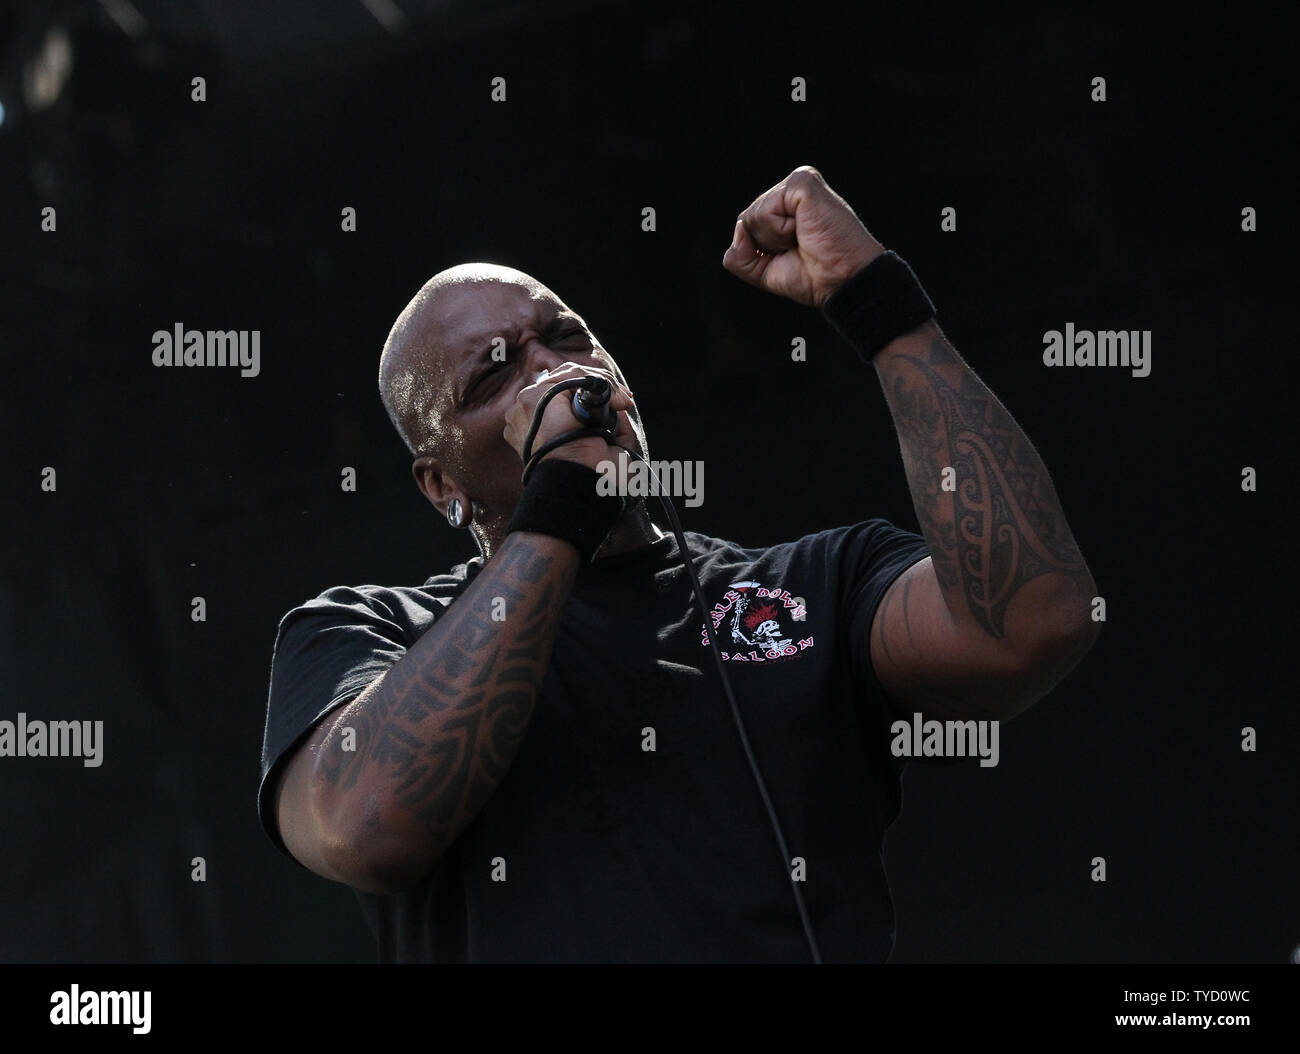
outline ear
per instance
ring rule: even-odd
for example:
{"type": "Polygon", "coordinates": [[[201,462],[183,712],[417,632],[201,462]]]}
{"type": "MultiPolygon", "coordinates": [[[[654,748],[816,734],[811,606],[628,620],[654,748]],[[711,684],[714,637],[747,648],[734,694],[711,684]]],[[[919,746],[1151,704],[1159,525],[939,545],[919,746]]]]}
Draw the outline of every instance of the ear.
{"type": "Polygon", "coordinates": [[[449,503],[454,498],[459,498],[465,511],[470,510],[471,504],[467,495],[451,476],[446,474],[440,462],[430,456],[422,456],[415,459],[412,465],[412,472],[418,487],[425,496],[438,510],[441,515],[446,516],[449,503]]]}

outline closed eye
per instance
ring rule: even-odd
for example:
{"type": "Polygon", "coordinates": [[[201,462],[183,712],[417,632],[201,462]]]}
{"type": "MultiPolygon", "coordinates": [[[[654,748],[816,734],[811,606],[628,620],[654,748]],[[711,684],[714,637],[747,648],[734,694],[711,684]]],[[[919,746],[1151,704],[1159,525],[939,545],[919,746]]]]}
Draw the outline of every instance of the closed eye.
{"type": "Polygon", "coordinates": [[[510,363],[502,361],[494,361],[490,366],[479,373],[472,382],[464,394],[463,405],[469,405],[478,401],[491,390],[491,386],[485,387],[486,382],[509,367],[510,363]]]}
{"type": "MultiPolygon", "coordinates": [[[[504,370],[509,368],[511,364],[507,361],[494,360],[490,365],[479,373],[472,381],[464,394],[462,405],[467,406],[480,402],[483,398],[491,393],[493,387],[492,378],[504,370]],[[485,382],[490,382],[485,386],[485,382]]],[[[576,338],[583,338],[584,342],[590,341],[584,327],[575,327],[557,335],[551,339],[552,344],[576,338]]]]}

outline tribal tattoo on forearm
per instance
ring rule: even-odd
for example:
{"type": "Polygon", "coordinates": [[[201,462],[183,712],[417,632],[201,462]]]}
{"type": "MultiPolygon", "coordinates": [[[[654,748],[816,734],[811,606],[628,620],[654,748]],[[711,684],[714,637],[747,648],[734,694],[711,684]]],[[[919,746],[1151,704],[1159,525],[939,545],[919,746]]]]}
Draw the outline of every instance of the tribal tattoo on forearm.
{"type": "Polygon", "coordinates": [[[892,344],[873,359],[898,431],[905,469],[918,520],[929,547],[935,572],[951,610],[960,615],[959,604],[994,638],[1005,636],[1005,612],[1021,586],[1038,576],[1054,572],[1088,581],[1088,570],[1066,522],[1048,472],[1027,437],[1001,403],[960,358],[933,321],[892,344]]]}
{"type": "Polygon", "coordinates": [[[374,692],[360,696],[334,727],[349,725],[356,730],[356,751],[341,751],[336,743],[327,742],[321,770],[327,781],[346,793],[362,782],[393,799],[438,848],[449,845],[478,812],[507,772],[524,737],[548,663],[561,613],[577,567],[576,559],[557,567],[558,558],[542,550],[535,540],[517,534],[509,536],[472,585],[386,675],[374,692]],[[506,619],[493,620],[494,600],[504,600],[506,619]]]}

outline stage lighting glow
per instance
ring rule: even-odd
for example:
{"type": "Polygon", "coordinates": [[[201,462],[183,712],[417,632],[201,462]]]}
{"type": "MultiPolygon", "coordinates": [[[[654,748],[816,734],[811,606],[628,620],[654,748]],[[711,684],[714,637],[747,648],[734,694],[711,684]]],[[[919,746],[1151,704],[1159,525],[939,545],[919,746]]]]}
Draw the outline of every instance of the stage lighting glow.
{"type": "Polygon", "coordinates": [[[48,31],[40,51],[29,62],[24,72],[24,90],[27,103],[32,111],[39,111],[52,106],[63,90],[72,72],[73,52],[71,40],[67,32],[62,27],[54,26],[48,31]]]}

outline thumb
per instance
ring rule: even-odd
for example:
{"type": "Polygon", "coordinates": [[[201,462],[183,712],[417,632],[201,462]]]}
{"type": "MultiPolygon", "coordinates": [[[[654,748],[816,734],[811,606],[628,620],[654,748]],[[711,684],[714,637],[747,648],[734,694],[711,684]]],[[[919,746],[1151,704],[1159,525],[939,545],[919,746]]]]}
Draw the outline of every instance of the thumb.
{"type": "Polygon", "coordinates": [[[758,286],[762,286],[762,276],[773,258],[759,249],[742,222],[738,220],[735,227],[732,242],[724,254],[722,262],[725,269],[744,280],[758,286]]]}

